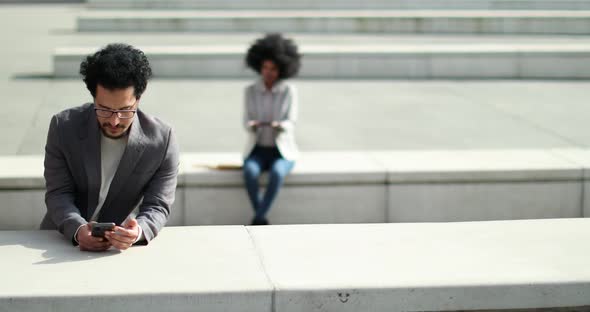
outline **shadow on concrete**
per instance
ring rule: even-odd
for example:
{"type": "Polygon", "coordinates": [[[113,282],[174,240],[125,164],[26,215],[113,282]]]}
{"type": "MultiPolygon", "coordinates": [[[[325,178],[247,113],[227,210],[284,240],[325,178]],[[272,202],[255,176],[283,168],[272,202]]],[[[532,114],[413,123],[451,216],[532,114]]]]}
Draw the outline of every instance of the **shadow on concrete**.
{"type": "Polygon", "coordinates": [[[43,260],[39,261],[38,257],[33,258],[31,264],[36,265],[57,264],[62,263],[86,261],[101,258],[119,255],[121,251],[114,249],[110,249],[104,252],[91,252],[81,251],[78,247],[74,246],[68,241],[57,231],[4,231],[0,237],[0,246],[21,246],[25,248],[42,251],[42,256],[43,260]]]}
{"type": "Polygon", "coordinates": [[[20,73],[18,74],[14,74],[12,77],[13,80],[53,80],[55,76],[51,73],[20,73]]]}
{"type": "Polygon", "coordinates": [[[23,5],[28,4],[28,5],[35,4],[53,4],[74,3],[83,3],[86,1],[84,0],[0,0],[0,5],[3,4],[19,4],[23,5]]]}

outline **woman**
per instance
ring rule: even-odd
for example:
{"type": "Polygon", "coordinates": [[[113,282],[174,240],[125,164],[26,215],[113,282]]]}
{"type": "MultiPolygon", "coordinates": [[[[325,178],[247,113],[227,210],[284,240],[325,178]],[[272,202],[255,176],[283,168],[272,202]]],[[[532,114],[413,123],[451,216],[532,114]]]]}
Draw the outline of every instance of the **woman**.
{"type": "Polygon", "coordinates": [[[251,225],[268,225],[267,214],[286,176],[294,166],[298,153],[294,132],[298,108],[297,95],[296,89],[284,81],[289,78],[293,77],[299,72],[301,56],[296,45],[292,40],[283,38],[280,34],[270,34],[258,40],[249,48],[246,58],[246,65],[259,74],[259,79],[245,89],[244,125],[248,133],[248,142],[244,156],[243,174],[248,195],[255,212],[251,225]],[[264,194],[259,194],[259,188],[258,179],[263,171],[269,171],[268,185],[264,194]]]}

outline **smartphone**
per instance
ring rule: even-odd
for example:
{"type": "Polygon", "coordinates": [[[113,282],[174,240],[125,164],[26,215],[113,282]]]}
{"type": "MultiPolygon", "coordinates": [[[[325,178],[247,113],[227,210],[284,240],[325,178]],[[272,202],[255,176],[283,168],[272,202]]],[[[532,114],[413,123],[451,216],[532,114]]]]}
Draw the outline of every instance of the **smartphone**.
{"type": "Polygon", "coordinates": [[[258,125],[260,127],[269,127],[273,124],[270,122],[259,122],[258,125]]]}
{"type": "Polygon", "coordinates": [[[105,236],[105,231],[112,231],[116,228],[114,223],[92,223],[91,226],[91,235],[94,237],[100,237],[104,238],[105,236]]]}

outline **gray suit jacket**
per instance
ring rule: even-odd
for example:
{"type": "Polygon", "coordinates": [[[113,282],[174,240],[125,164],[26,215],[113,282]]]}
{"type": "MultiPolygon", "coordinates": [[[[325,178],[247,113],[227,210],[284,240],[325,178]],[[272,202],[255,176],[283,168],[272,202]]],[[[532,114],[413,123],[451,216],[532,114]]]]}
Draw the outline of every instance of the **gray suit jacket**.
{"type": "MultiPolygon", "coordinates": [[[[46,184],[45,200],[48,211],[41,224],[41,229],[57,229],[75,244],[73,237],[79,226],[87,222],[97,207],[101,181],[100,138],[100,130],[92,104],[86,104],[81,106],[65,110],[52,117],[45,148],[44,173],[46,184]]],[[[120,225],[139,203],[139,212],[136,218],[146,240],[138,243],[146,244],[154,238],[167,221],[175,195],[179,162],[178,147],[172,129],[161,121],[138,111],[131,126],[127,145],[98,218],[98,222],[113,222],[120,225]]]]}

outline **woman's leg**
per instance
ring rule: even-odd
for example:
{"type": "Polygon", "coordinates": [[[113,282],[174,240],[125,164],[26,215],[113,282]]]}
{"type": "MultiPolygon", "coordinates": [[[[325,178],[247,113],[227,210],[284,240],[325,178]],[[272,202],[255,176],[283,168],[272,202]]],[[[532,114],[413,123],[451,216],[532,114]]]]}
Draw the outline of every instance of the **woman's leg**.
{"type": "Polygon", "coordinates": [[[284,179],[294,167],[294,161],[289,161],[281,157],[275,160],[272,164],[269,171],[269,179],[267,188],[264,197],[260,204],[259,208],[256,212],[256,219],[262,220],[266,218],[266,215],[270,209],[272,204],[278,193],[281,186],[282,186],[284,179]]]}
{"type": "Polygon", "coordinates": [[[248,195],[254,211],[258,211],[260,208],[261,201],[259,193],[259,185],[258,181],[260,176],[262,172],[262,161],[254,151],[244,162],[243,167],[243,175],[246,188],[248,195]]]}

